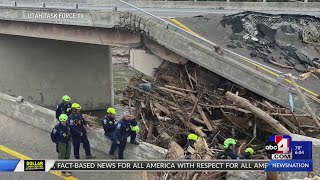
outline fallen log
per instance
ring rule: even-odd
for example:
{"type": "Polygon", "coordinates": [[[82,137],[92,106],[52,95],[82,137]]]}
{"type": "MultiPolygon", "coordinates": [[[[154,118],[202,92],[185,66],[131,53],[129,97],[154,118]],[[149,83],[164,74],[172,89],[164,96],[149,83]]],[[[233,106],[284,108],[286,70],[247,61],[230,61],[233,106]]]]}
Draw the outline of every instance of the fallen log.
{"type": "Polygon", "coordinates": [[[252,105],[247,99],[237,96],[234,94],[228,91],[227,93],[226,91],[226,98],[229,100],[234,102],[240,106],[251,111],[255,114],[261,119],[265,121],[273,127],[278,133],[286,135],[290,135],[292,133],[289,131],[276,120],[270,116],[270,115],[258,108],[252,105]]]}
{"type": "Polygon", "coordinates": [[[174,90],[163,87],[156,87],[159,89],[163,91],[164,91],[178,95],[183,97],[187,97],[187,94],[183,93],[179,91],[174,90]]]}
{"type": "Polygon", "coordinates": [[[198,103],[199,105],[213,108],[219,108],[219,109],[221,108],[226,109],[230,109],[239,111],[247,114],[252,113],[252,112],[239,108],[235,106],[225,105],[213,105],[198,103]]]}
{"type": "MultiPolygon", "coordinates": [[[[201,107],[202,106],[196,105],[197,109],[206,125],[209,131],[212,131],[213,129],[212,125],[210,124],[209,120],[206,116],[201,107]]],[[[194,103],[197,104],[199,100],[198,101],[198,97],[197,99],[194,94],[190,93],[189,94],[194,103]]],[[[185,87],[188,89],[190,89],[190,87],[188,86],[185,87]]]]}
{"type": "Polygon", "coordinates": [[[172,86],[166,85],[165,86],[165,87],[176,90],[178,90],[186,92],[196,93],[196,91],[185,89],[172,86]]]}
{"type": "MultiPolygon", "coordinates": [[[[279,120],[280,120],[285,124],[289,126],[295,133],[299,133],[299,131],[298,127],[297,127],[290,121],[284,117],[280,116],[279,115],[279,120]]],[[[300,132],[302,135],[306,135],[301,129],[300,132]]]]}
{"type": "Polygon", "coordinates": [[[309,105],[304,96],[300,90],[298,86],[293,78],[291,74],[288,74],[288,76],[291,82],[296,90],[298,94],[305,106],[307,110],[310,114],[312,116],[312,120],[313,119],[315,124],[317,125],[319,130],[320,130],[320,123],[316,115],[309,105]]]}
{"type": "Polygon", "coordinates": [[[143,171],[142,174],[142,180],[148,180],[148,176],[146,171],[143,171]]]}
{"type": "Polygon", "coordinates": [[[177,107],[178,107],[178,105],[165,99],[158,97],[148,92],[146,92],[136,87],[129,85],[127,86],[129,87],[136,90],[140,92],[148,95],[156,99],[164,102],[172,106],[177,107]]]}
{"type": "Polygon", "coordinates": [[[187,127],[191,129],[197,134],[202,137],[206,137],[206,135],[202,130],[202,128],[197,126],[190,122],[186,121],[182,115],[178,114],[177,115],[177,116],[182,123],[187,127]]]}
{"type": "Polygon", "coordinates": [[[154,102],[153,105],[158,109],[168,115],[170,114],[170,112],[167,108],[163,106],[159,103],[158,102],[154,102]]]}
{"type": "Polygon", "coordinates": [[[205,114],[202,109],[198,104],[197,106],[198,112],[199,112],[207,127],[209,131],[213,131],[213,127],[210,123],[209,120],[205,114]]]}

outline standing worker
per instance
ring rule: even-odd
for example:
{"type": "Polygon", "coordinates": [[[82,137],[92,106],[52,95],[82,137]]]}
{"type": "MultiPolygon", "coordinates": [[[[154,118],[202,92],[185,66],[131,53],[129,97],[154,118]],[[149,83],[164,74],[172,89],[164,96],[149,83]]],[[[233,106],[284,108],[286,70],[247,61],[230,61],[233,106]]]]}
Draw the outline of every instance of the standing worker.
{"type": "Polygon", "coordinates": [[[238,155],[236,153],[236,147],[237,141],[231,138],[227,138],[224,142],[224,146],[225,150],[224,151],[219,153],[217,157],[217,159],[239,159],[238,155]]]}
{"type": "Polygon", "coordinates": [[[116,112],[116,111],[113,107],[109,107],[107,110],[107,114],[102,120],[102,125],[104,129],[105,133],[105,136],[109,138],[112,143],[111,148],[109,152],[109,154],[110,158],[114,159],[118,159],[117,158],[114,154],[115,151],[118,145],[117,143],[117,139],[115,134],[116,122],[115,116],[116,112]]]}
{"type": "Polygon", "coordinates": [[[198,139],[199,138],[198,135],[194,134],[195,133],[190,133],[187,137],[187,143],[184,149],[187,151],[186,154],[186,159],[192,159],[192,155],[194,154],[195,143],[198,139]]]}
{"type": "Polygon", "coordinates": [[[251,159],[251,154],[252,156],[254,154],[254,150],[252,148],[248,147],[249,148],[246,148],[244,153],[241,155],[241,159],[251,159]]]}
{"type": "Polygon", "coordinates": [[[56,117],[59,121],[59,116],[62,114],[66,114],[68,117],[71,113],[71,105],[70,101],[71,99],[68,95],[64,95],[62,98],[62,102],[61,103],[57,105],[56,113],[56,117]]]}
{"type": "MultiPolygon", "coordinates": [[[[139,145],[139,144],[136,140],[136,135],[139,131],[141,129],[137,126],[137,122],[129,112],[125,112],[123,115],[122,119],[118,122],[116,127],[115,132],[118,141],[117,143],[119,147],[118,152],[118,158],[120,159],[124,159],[124,152],[126,145],[127,141],[127,137],[131,136],[130,143],[132,144],[139,145]]],[[[110,152],[110,154],[114,154],[115,149],[111,149],[110,152]]]]}
{"type": "MultiPolygon", "coordinates": [[[[59,117],[59,119],[60,123],[56,125],[53,129],[51,133],[51,138],[54,143],[56,143],[56,150],[58,153],[58,159],[70,159],[71,145],[71,133],[70,129],[67,124],[68,116],[65,114],[61,114],[59,117]]],[[[61,173],[65,176],[71,176],[71,172],[63,172],[61,173]]]]}
{"type": "Polygon", "coordinates": [[[87,137],[87,132],[85,128],[85,127],[89,128],[89,123],[85,120],[80,112],[81,108],[80,104],[76,103],[73,103],[71,107],[72,111],[68,119],[69,125],[71,130],[71,134],[74,148],[74,155],[76,159],[80,159],[79,151],[80,147],[80,144],[83,143],[83,147],[85,151],[86,155],[86,159],[91,159],[97,157],[93,155],[91,155],[90,149],[90,145],[89,141],[87,137]]]}

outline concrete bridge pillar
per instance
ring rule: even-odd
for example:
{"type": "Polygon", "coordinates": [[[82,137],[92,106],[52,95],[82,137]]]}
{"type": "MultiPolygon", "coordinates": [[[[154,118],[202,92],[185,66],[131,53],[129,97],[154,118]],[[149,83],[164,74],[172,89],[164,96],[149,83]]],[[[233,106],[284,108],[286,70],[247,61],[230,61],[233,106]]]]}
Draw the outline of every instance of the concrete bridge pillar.
{"type": "Polygon", "coordinates": [[[55,109],[56,105],[64,94],[70,95],[73,102],[79,102],[84,109],[88,110],[105,108],[113,103],[112,59],[111,58],[110,48],[107,46],[61,41],[23,37],[21,36],[0,35],[0,92],[10,95],[17,96],[23,96],[25,100],[48,108],[55,109]]]}

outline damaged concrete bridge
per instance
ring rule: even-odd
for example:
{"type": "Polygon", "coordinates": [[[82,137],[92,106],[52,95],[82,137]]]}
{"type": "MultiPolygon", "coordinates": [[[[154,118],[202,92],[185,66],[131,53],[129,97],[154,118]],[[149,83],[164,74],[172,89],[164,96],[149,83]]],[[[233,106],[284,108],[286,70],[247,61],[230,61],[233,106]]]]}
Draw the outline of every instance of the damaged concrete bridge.
{"type": "MultiPolygon", "coordinates": [[[[77,97],[76,101],[82,102],[83,106],[89,109],[99,109],[113,103],[112,71],[110,51],[109,46],[128,46],[134,48],[144,47],[157,56],[165,60],[180,64],[184,64],[189,60],[262,96],[283,106],[288,106],[289,98],[288,91],[292,91],[290,81],[279,82],[276,76],[270,76],[260,69],[248,59],[240,61],[244,57],[230,51],[226,51],[222,47],[196,35],[189,33],[167,23],[162,22],[155,18],[138,15],[129,12],[113,11],[97,11],[80,9],[29,8],[9,7],[0,7],[0,54],[1,58],[0,77],[0,92],[12,95],[20,95],[26,98],[27,100],[45,107],[53,107],[55,100],[60,98],[61,94],[67,93],[74,97],[77,97]]],[[[294,96],[296,110],[304,112],[304,106],[298,97],[294,96]]],[[[310,106],[319,114],[319,104],[310,100],[310,106]]],[[[145,59],[138,59],[147,64],[153,64],[145,59]]]]}

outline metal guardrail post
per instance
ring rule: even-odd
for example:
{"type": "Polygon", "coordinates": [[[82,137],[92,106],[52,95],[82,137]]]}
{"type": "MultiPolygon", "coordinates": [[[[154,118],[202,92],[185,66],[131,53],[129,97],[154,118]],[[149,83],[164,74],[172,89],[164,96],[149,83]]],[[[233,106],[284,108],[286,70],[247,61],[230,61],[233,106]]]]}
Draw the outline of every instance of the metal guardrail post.
{"type": "Polygon", "coordinates": [[[75,9],[78,9],[79,7],[78,3],[75,3],[75,9]]]}
{"type": "Polygon", "coordinates": [[[17,6],[17,2],[15,0],[13,3],[13,6],[17,6]]]}
{"type": "Polygon", "coordinates": [[[46,7],[45,2],[42,2],[42,7],[46,7]]]}

